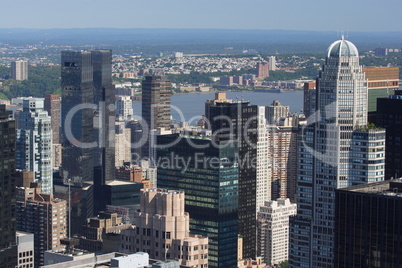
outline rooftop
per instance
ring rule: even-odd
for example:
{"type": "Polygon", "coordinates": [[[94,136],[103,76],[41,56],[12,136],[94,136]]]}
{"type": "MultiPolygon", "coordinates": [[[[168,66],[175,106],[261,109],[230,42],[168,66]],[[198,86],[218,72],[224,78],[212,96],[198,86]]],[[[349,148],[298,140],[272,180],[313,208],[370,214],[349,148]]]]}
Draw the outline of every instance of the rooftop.
{"type": "Polygon", "coordinates": [[[327,57],[333,57],[337,58],[344,57],[357,57],[359,56],[358,51],[356,47],[352,42],[345,40],[343,36],[341,40],[336,41],[329,46],[327,53],[327,57]]]}
{"type": "Polygon", "coordinates": [[[397,197],[402,198],[402,178],[397,178],[399,179],[392,179],[373,183],[358,185],[350,187],[339,189],[341,191],[346,191],[363,193],[380,195],[384,195],[397,197]]]}

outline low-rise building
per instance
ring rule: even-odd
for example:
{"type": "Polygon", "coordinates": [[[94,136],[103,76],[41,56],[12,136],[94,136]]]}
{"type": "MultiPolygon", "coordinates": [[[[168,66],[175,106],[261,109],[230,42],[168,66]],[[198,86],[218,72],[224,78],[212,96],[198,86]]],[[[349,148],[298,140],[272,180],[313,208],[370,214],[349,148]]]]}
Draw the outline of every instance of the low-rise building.
{"type": "Polygon", "coordinates": [[[17,245],[18,255],[18,264],[16,268],[27,268],[34,267],[34,234],[20,231],[17,231],[16,234],[17,245]]]}
{"type": "Polygon", "coordinates": [[[87,223],[83,226],[82,231],[80,238],[80,248],[91,252],[111,252],[118,251],[120,244],[120,234],[121,230],[129,228],[132,225],[128,223],[124,224],[123,222],[123,218],[118,216],[117,213],[101,212],[97,215],[98,216],[88,219],[87,223]]]}
{"type": "Polygon", "coordinates": [[[147,252],[151,258],[161,260],[178,260],[183,265],[194,267],[208,267],[208,238],[197,235],[190,235],[189,230],[189,214],[184,211],[184,192],[161,189],[141,189],[141,205],[140,209],[136,214],[136,225],[129,229],[121,231],[121,246],[120,251],[124,253],[141,252],[147,252]]]}

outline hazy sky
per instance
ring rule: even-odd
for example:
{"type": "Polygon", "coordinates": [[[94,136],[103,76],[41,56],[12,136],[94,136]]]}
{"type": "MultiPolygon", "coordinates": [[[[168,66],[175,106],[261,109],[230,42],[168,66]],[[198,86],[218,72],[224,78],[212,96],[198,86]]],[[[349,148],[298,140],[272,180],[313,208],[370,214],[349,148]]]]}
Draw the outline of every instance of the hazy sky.
{"type": "Polygon", "coordinates": [[[208,28],[231,29],[285,29],[289,30],[370,31],[402,31],[402,20],[401,16],[402,0],[396,0],[294,0],[161,0],[28,0],[0,0],[1,11],[0,20],[0,28],[86,28],[91,27],[126,28],[208,28]]]}

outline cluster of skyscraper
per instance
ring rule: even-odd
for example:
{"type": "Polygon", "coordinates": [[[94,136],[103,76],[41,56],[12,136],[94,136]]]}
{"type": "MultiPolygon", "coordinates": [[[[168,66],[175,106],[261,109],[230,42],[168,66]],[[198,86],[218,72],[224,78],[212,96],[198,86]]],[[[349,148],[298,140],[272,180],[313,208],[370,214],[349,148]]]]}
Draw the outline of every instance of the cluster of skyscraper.
{"type": "MultiPolygon", "coordinates": [[[[389,237],[398,230],[385,231],[375,224],[373,219],[356,210],[380,212],[379,207],[364,207],[365,193],[375,194],[391,214],[402,205],[397,190],[391,193],[389,189],[401,189],[399,179],[384,185],[384,180],[401,174],[401,92],[387,99],[379,99],[375,116],[377,124],[387,129],[387,137],[384,129],[369,123],[369,82],[359,60],[358,49],[350,42],[343,39],[331,44],[316,83],[305,85],[304,114],[291,114],[288,107],[275,101],[269,106],[252,105],[248,101],[227,99],[225,93],[218,93],[205,103],[205,114],[196,126],[172,124],[170,113],[171,82],[163,75],[146,76],[142,84],[142,121],[135,120],[130,97],[115,95],[111,71],[111,50],[63,51],[61,57],[61,76],[62,96],[49,95],[44,98],[22,98],[22,111],[16,112],[14,121],[4,106],[0,106],[0,132],[2,136],[0,162],[0,187],[3,201],[0,205],[1,223],[0,263],[16,266],[18,249],[15,243],[15,229],[34,233],[34,256],[31,261],[37,266],[46,263],[44,251],[52,249],[54,254],[66,245],[93,251],[147,252],[152,259],[176,259],[183,265],[195,267],[247,267],[239,260],[246,259],[262,260],[270,266],[288,259],[290,267],[352,267],[366,258],[370,262],[402,263],[399,259],[392,257],[400,251],[380,257],[385,246],[378,242],[375,249],[362,243],[365,238],[349,231],[350,217],[361,224],[353,227],[355,232],[367,232],[372,235],[388,234],[387,247],[398,244],[389,237]],[[353,242],[368,253],[357,252],[347,236],[353,236],[353,242]],[[363,217],[375,227],[370,232],[362,224],[363,217]],[[359,259],[348,257],[348,247],[359,259]],[[66,220],[67,208],[68,199],[70,223],[66,220]],[[59,168],[59,174],[53,177],[53,170],[59,168]],[[343,197],[351,199],[352,209],[343,197]]],[[[393,215],[393,219],[402,225],[400,217],[393,215]]],[[[261,73],[268,64],[260,64],[261,73]]]]}

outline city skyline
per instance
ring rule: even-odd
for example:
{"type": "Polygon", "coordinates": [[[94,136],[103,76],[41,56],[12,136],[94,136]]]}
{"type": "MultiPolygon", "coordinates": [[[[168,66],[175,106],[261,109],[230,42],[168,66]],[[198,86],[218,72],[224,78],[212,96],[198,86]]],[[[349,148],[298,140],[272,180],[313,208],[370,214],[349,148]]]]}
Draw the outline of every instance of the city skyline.
{"type": "Polygon", "coordinates": [[[7,11],[0,19],[0,25],[5,28],[89,28],[100,27],[123,28],[170,28],[241,29],[273,29],[296,30],[365,31],[399,31],[402,25],[402,21],[395,20],[402,5],[401,1],[391,0],[381,2],[375,1],[351,1],[341,0],[335,5],[331,2],[314,0],[300,1],[268,1],[256,0],[251,2],[239,1],[214,1],[208,0],[200,2],[193,1],[175,0],[167,2],[163,1],[134,1],[122,0],[116,3],[106,0],[92,1],[82,1],[72,0],[67,4],[46,0],[34,1],[22,0],[18,1],[8,1],[5,5],[7,11]],[[153,15],[151,20],[149,14],[146,10],[152,11],[153,15]],[[19,19],[15,20],[15,14],[19,14],[19,19]],[[366,20],[370,17],[375,17],[375,20],[366,20]],[[73,13],[75,19],[70,19],[73,13]],[[246,9],[250,11],[241,12],[246,9]]]}

